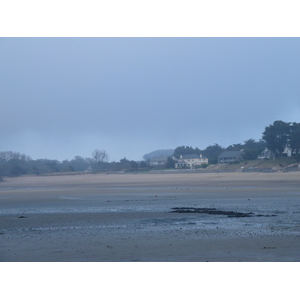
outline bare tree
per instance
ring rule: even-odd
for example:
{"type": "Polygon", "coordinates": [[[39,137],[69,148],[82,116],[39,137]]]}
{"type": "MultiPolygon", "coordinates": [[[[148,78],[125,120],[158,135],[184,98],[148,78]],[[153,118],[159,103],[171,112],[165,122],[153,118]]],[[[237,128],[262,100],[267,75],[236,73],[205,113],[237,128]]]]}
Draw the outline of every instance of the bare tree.
{"type": "Polygon", "coordinates": [[[103,170],[104,169],[104,165],[107,161],[108,163],[108,155],[106,151],[104,150],[95,149],[92,154],[93,165],[94,165],[93,169],[99,171],[103,170]]]}
{"type": "Polygon", "coordinates": [[[108,153],[104,150],[95,149],[92,154],[93,160],[98,163],[100,162],[101,163],[108,162],[108,153]]]}
{"type": "Polygon", "coordinates": [[[19,152],[7,151],[1,151],[0,154],[0,160],[8,161],[11,160],[16,160],[29,161],[33,159],[29,158],[31,157],[24,154],[20,154],[19,152]]]}

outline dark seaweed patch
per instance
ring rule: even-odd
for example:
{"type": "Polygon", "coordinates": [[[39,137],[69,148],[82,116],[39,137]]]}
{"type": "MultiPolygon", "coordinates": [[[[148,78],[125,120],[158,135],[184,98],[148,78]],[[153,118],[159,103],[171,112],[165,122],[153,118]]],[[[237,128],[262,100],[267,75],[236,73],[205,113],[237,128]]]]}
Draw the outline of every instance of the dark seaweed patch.
{"type": "Polygon", "coordinates": [[[218,210],[215,208],[207,208],[187,207],[174,207],[171,212],[174,213],[198,213],[216,215],[225,215],[228,217],[234,217],[239,218],[248,217],[252,217],[256,216],[260,217],[265,216],[263,217],[277,216],[275,215],[265,215],[261,214],[257,215],[251,212],[247,213],[232,211],[228,211],[218,210]]]}

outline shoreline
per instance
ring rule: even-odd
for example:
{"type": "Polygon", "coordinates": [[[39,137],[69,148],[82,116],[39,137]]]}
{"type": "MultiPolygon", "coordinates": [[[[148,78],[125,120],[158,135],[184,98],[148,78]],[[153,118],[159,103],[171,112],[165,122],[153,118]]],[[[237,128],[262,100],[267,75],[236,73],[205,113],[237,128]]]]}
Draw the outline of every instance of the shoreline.
{"type": "Polygon", "coordinates": [[[296,172],[281,173],[235,173],[183,174],[95,174],[56,176],[28,176],[9,178],[0,184],[1,223],[0,234],[1,241],[0,261],[77,261],[103,262],[142,261],[265,261],[300,261],[300,254],[298,250],[300,245],[300,173],[296,172]],[[173,213],[171,208],[183,206],[242,212],[246,216],[251,212],[253,217],[231,218],[225,215],[214,215],[203,213],[173,213]]]}

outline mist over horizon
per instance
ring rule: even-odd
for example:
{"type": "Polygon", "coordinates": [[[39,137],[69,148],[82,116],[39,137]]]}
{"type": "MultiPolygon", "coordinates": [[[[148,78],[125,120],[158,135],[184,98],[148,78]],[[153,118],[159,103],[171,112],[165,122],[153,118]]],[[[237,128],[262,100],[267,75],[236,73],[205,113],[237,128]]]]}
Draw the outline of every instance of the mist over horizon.
{"type": "Polygon", "coordinates": [[[259,140],[265,127],[277,120],[289,122],[299,122],[300,108],[300,87],[298,81],[300,70],[300,38],[0,38],[1,83],[0,94],[2,105],[0,112],[0,151],[13,151],[23,153],[34,159],[46,158],[60,160],[69,160],[77,156],[90,157],[95,149],[107,150],[109,161],[118,161],[125,157],[130,160],[142,160],[143,155],[159,149],[172,149],[184,145],[203,149],[216,143],[224,147],[250,139],[259,140]]]}

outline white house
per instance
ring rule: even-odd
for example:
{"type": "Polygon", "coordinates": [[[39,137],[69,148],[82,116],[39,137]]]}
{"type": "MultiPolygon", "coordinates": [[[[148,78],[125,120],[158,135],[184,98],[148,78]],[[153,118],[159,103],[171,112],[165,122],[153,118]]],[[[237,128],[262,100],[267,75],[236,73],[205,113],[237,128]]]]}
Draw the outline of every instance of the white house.
{"type": "MultiPolygon", "coordinates": [[[[273,152],[266,147],[264,151],[262,151],[260,155],[259,154],[258,159],[267,159],[274,158],[275,156],[273,152]]],[[[286,146],[282,154],[283,154],[283,156],[291,157],[292,155],[292,150],[291,148],[286,146]]]]}
{"type": "Polygon", "coordinates": [[[290,147],[286,146],[284,152],[283,150],[283,154],[287,156],[287,157],[291,157],[292,155],[292,149],[290,147]]]}
{"type": "Polygon", "coordinates": [[[180,157],[176,163],[175,164],[175,168],[188,168],[193,169],[197,167],[197,166],[201,166],[203,164],[208,164],[208,158],[202,155],[203,154],[198,155],[194,154],[191,154],[187,155],[183,155],[185,156],[180,155],[180,157]]]}

